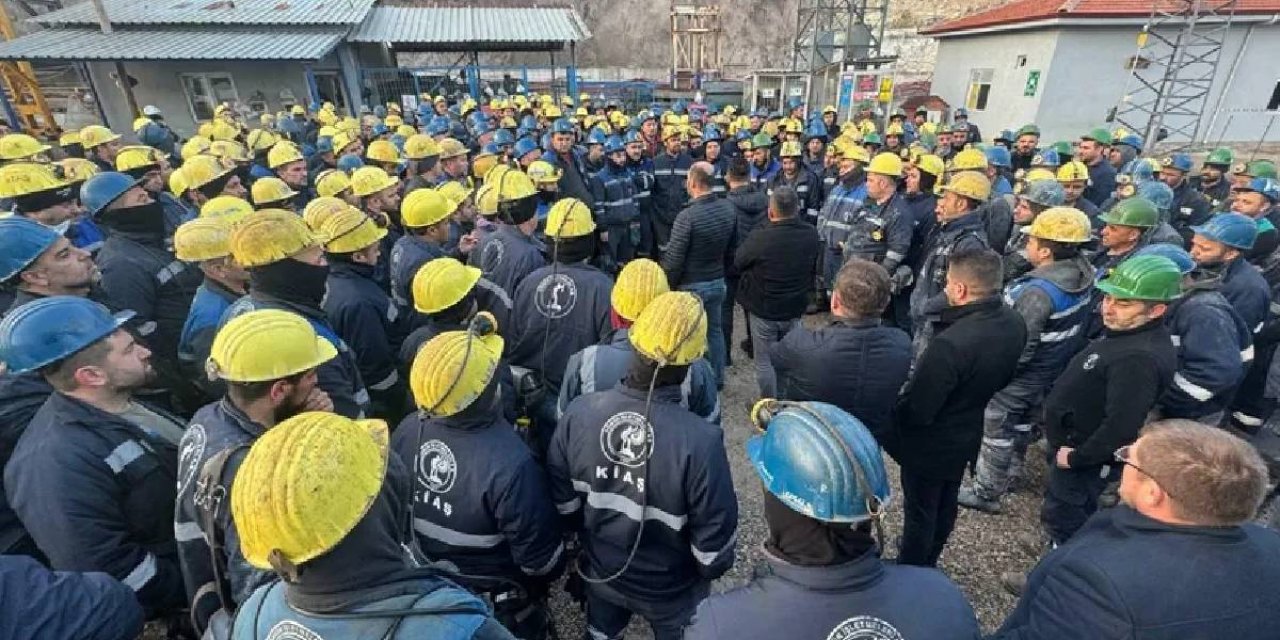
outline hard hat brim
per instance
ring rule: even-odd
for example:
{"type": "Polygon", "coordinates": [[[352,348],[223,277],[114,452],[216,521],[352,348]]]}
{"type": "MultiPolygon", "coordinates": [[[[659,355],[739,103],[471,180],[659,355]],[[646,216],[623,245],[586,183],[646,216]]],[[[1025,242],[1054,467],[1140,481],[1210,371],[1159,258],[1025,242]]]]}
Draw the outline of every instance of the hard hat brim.
{"type": "Polygon", "coordinates": [[[109,329],[100,333],[89,339],[79,348],[65,353],[33,362],[23,367],[10,369],[10,374],[19,374],[37,370],[55,362],[63,360],[76,354],[112,334],[136,316],[136,312],[129,310],[113,313],[113,323],[109,329]]]}

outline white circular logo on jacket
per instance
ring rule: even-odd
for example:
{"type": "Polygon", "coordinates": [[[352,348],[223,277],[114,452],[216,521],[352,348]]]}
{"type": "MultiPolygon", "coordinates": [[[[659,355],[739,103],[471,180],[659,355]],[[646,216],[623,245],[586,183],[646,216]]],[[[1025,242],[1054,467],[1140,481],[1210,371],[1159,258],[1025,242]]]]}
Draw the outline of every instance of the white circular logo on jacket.
{"type": "Polygon", "coordinates": [[[633,412],[623,412],[614,415],[605,423],[601,431],[601,445],[604,455],[615,464],[630,467],[636,467],[646,463],[653,451],[654,434],[651,426],[641,414],[633,412]]]}
{"type": "Polygon", "coordinates": [[[490,275],[502,264],[505,257],[505,247],[502,242],[495,238],[485,244],[480,257],[480,264],[482,272],[486,275],[490,275]]]}
{"type": "Polygon", "coordinates": [[[897,629],[887,622],[871,616],[857,616],[844,621],[834,628],[828,636],[826,640],[905,640],[905,638],[897,629]]]}
{"type": "Polygon", "coordinates": [[[207,444],[207,435],[204,426],[196,423],[189,428],[180,443],[179,460],[179,474],[177,490],[177,495],[183,495],[197,473],[200,461],[203,457],[207,444]]]}
{"type": "Polygon", "coordinates": [[[457,471],[457,463],[454,455],[449,447],[440,440],[431,440],[422,445],[417,458],[417,470],[419,482],[434,493],[446,493],[451,489],[456,479],[457,471]]]}
{"type": "Polygon", "coordinates": [[[540,313],[545,317],[551,319],[558,319],[567,316],[574,308],[577,296],[576,282],[568,275],[556,273],[547,276],[539,283],[535,293],[535,305],[540,313]]]}
{"type": "Polygon", "coordinates": [[[1083,364],[1083,369],[1087,371],[1095,368],[1100,358],[1099,354],[1094,353],[1087,356],[1083,364]]]}
{"type": "Polygon", "coordinates": [[[266,640],[324,640],[319,634],[296,622],[291,620],[284,620],[273,626],[266,636],[266,640]]]}

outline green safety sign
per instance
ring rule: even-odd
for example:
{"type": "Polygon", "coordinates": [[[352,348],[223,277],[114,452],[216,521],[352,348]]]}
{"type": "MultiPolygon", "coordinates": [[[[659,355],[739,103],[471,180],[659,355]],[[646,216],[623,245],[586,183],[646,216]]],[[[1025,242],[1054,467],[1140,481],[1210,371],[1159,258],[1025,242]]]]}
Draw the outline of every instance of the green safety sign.
{"type": "Polygon", "coordinates": [[[1033,97],[1037,91],[1041,73],[1039,70],[1030,70],[1028,75],[1024,91],[1024,97],[1033,97]]]}

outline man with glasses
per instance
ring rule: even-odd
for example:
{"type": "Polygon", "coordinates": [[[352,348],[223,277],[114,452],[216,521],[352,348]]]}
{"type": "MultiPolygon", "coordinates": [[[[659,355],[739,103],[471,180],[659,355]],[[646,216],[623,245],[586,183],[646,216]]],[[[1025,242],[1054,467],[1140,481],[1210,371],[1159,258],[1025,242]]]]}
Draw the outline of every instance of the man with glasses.
{"type": "Polygon", "coordinates": [[[1169,420],[1150,424],[1134,444],[1118,448],[1110,460],[1123,468],[1119,492],[1122,505],[1096,514],[1070,541],[1045,557],[1031,573],[1016,609],[991,639],[1002,640],[1136,638],[1167,640],[1186,638],[1272,638],[1280,620],[1280,537],[1250,522],[1262,501],[1267,485],[1267,467],[1249,444],[1223,430],[1185,420],[1169,420]]]}

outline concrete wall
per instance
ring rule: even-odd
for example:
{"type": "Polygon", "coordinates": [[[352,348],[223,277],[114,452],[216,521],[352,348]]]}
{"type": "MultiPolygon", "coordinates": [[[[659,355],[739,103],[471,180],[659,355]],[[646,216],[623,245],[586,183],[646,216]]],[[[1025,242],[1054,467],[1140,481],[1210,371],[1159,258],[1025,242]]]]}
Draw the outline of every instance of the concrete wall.
{"type": "MultiPolygon", "coordinates": [[[[179,75],[187,73],[229,73],[240,101],[246,104],[259,91],[273,113],[281,108],[283,91],[291,93],[295,101],[305,104],[309,101],[304,65],[300,62],[280,61],[188,61],[158,62],[130,62],[125,64],[126,72],[138,82],[133,89],[139,108],[149,104],[159,107],[171,127],[184,137],[195,134],[196,125],[179,75]]],[[[124,96],[110,75],[114,69],[110,63],[89,63],[93,81],[100,95],[110,128],[121,133],[132,131],[131,124],[136,115],[129,113],[124,96]]],[[[317,73],[341,73],[337,55],[331,54],[312,66],[317,73]]]]}
{"type": "Polygon", "coordinates": [[[1035,120],[1048,84],[1054,81],[1057,66],[1054,62],[1057,32],[1043,31],[995,34],[979,37],[946,38],[939,42],[931,92],[941,97],[955,108],[965,106],[971,71],[977,69],[989,69],[993,71],[990,95],[985,110],[970,109],[969,121],[979,126],[986,138],[991,138],[1003,128],[1015,128],[1035,120]],[[1031,70],[1040,70],[1039,88],[1033,97],[1023,96],[1028,77],[1031,70]],[[1025,61],[1020,61],[1018,56],[1025,56],[1025,61]]]}

